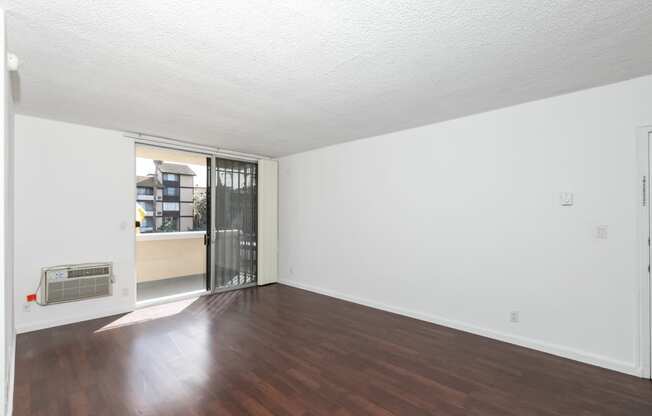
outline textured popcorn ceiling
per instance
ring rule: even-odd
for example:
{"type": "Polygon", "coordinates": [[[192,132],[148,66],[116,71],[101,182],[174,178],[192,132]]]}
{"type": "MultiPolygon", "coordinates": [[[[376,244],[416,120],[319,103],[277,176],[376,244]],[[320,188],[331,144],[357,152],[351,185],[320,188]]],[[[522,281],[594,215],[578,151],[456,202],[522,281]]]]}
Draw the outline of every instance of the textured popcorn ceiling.
{"type": "Polygon", "coordinates": [[[236,150],[278,156],[425,124],[652,73],[652,0],[589,1],[551,0],[425,0],[421,1],[353,0],[228,0],[116,0],[112,1],[46,0],[0,1],[8,10],[8,47],[22,59],[16,94],[17,112],[95,126],[160,135],[236,150]]]}

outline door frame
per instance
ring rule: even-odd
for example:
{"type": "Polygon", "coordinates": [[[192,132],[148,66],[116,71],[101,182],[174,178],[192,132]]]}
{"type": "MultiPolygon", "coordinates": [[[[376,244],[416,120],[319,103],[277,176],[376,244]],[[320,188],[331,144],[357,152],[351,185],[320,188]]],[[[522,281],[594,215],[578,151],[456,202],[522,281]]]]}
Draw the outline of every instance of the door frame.
{"type": "MultiPolygon", "coordinates": [[[[133,275],[133,297],[136,309],[182,300],[193,297],[209,295],[213,293],[214,275],[213,259],[214,253],[214,247],[212,235],[210,232],[214,213],[214,195],[213,176],[207,176],[207,184],[211,189],[206,235],[208,244],[207,257],[205,264],[207,277],[208,288],[202,293],[183,293],[162,298],[139,301],[137,299],[137,274],[135,268],[133,275]]],[[[210,166],[207,166],[212,172],[215,160],[214,152],[205,147],[200,146],[188,145],[181,143],[174,143],[170,140],[163,141],[141,138],[140,135],[136,136],[129,134],[125,134],[125,136],[134,140],[134,149],[138,146],[147,146],[179,151],[204,156],[210,160],[210,166]]],[[[134,232],[134,259],[137,260],[136,235],[134,232]]],[[[136,200],[136,192],[134,187],[134,200],[136,200]]],[[[134,169],[136,163],[134,151],[134,169]]]]}
{"type": "MultiPolygon", "coordinates": [[[[217,178],[216,162],[217,158],[245,161],[258,164],[259,160],[271,159],[269,157],[227,150],[216,147],[202,145],[161,136],[150,135],[134,132],[125,132],[122,136],[134,140],[134,145],[145,145],[200,154],[211,158],[210,194],[211,208],[209,215],[210,231],[208,235],[210,246],[210,286],[201,296],[256,286],[257,283],[230,288],[216,289],[215,257],[217,233],[215,227],[216,191],[215,186],[217,178]]],[[[133,291],[133,298],[135,302],[135,309],[179,300],[190,297],[185,295],[167,299],[137,302],[137,277],[134,270],[133,291]]],[[[134,233],[134,250],[136,250],[135,237],[134,233]]],[[[134,188],[134,201],[136,196],[134,188]]]]}
{"type": "MultiPolygon", "coordinates": [[[[224,159],[247,162],[257,165],[256,170],[256,191],[259,192],[258,182],[260,165],[259,160],[249,157],[226,155],[222,153],[214,153],[211,164],[212,165],[211,188],[211,197],[214,202],[211,207],[212,208],[211,217],[211,241],[217,242],[217,227],[214,221],[217,213],[217,193],[216,186],[218,182],[217,159],[224,159]]],[[[213,264],[211,268],[212,272],[211,293],[215,294],[220,293],[257,286],[258,284],[258,269],[256,276],[256,281],[242,285],[230,287],[218,287],[216,283],[217,277],[216,266],[215,268],[217,244],[211,244],[212,252],[211,257],[213,264]]],[[[259,242],[258,224],[257,223],[256,242],[256,250],[258,250],[259,242]]],[[[258,210],[258,198],[256,198],[256,210],[258,210]]],[[[256,221],[258,221],[258,215],[256,215],[256,221]]],[[[259,254],[257,251],[257,259],[259,254]]]]}
{"type": "Polygon", "coordinates": [[[652,165],[652,147],[651,143],[652,137],[652,126],[644,126],[637,128],[636,132],[637,148],[637,190],[638,194],[637,207],[637,221],[639,248],[638,256],[639,282],[639,323],[637,355],[641,377],[648,379],[652,378],[652,289],[650,268],[652,263],[652,246],[651,219],[652,211],[650,207],[650,200],[652,165]]]}

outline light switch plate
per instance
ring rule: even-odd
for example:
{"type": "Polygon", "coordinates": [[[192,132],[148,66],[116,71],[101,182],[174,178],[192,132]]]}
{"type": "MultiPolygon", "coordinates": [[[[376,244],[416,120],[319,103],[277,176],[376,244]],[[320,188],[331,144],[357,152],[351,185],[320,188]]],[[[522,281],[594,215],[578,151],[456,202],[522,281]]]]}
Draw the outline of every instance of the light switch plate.
{"type": "Polygon", "coordinates": [[[573,206],[574,204],[574,194],[571,192],[561,192],[559,195],[560,206],[573,206]]]}
{"type": "Polygon", "coordinates": [[[608,237],[608,226],[606,225],[598,225],[596,229],[595,237],[598,239],[607,239],[608,237]]]}
{"type": "Polygon", "coordinates": [[[520,316],[519,311],[514,311],[510,312],[510,322],[512,323],[516,323],[520,322],[520,316]]]}

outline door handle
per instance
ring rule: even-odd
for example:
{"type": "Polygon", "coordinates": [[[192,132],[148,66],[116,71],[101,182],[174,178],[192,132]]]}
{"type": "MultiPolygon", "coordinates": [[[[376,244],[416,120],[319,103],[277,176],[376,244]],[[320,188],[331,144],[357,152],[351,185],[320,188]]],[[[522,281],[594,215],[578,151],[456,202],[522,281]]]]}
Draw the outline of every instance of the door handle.
{"type": "Polygon", "coordinates": [[[646,176],[643,176],[642,181],[642,205],[643,207],[647,206],[647,180],[646,176]]]}

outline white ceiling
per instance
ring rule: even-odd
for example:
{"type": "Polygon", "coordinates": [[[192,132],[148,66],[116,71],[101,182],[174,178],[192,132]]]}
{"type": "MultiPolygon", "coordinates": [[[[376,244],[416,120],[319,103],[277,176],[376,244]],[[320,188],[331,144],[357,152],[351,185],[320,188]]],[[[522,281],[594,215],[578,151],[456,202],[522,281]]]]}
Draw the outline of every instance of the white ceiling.
{"type": "Polygon", "coordinates": [[[652,73],[652,0],[476,0],[329,0],[182,0],[112,0],[6,0],[9,48],[21,58],[17,112],[95,126],[154,134],[241,151],[278,156],[439,121],[652,73]]]}

